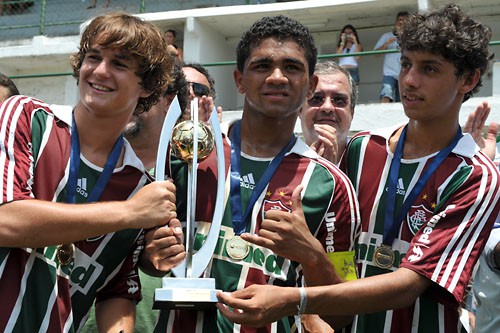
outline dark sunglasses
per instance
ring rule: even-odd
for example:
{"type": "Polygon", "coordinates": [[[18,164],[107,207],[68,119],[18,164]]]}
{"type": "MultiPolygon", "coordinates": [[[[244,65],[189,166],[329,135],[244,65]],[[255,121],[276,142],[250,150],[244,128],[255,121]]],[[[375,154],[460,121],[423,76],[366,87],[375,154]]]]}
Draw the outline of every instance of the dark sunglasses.
{"type": "Polygon", "coordinates": [[[211,89],[207,86],[206,85],[195,82],[188,82],[192,88],[193,90],[194,95],[198,97],[207,96],[209,96],[210,90],[211,89]]]}
{"type": "Polygon", "coordinates": [[[333,97],[325,96],[317,94],[307,101],[310,106],[313,107],[318,107],[322,106],[325,102],[325,98],[329,98],[333,106],[337,108],[343,108],[347,107],[349,103],[348,98],[347,98],[343,96],[335,96],[333,97]]]}

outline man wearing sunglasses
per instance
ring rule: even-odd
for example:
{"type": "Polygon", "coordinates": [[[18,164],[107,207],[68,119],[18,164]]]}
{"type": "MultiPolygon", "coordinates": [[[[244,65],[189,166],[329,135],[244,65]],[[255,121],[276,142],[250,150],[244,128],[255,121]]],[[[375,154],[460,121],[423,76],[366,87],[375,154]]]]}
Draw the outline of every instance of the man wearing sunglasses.
{"type": "MultiPolygon", "coordinates": [[[[190,119],[190,102],[196,97],[200,98],[204,96],[212,97],[214,101],[216,97],[215,82],[213,78],[209,73],[207,69],[202,65],[198,63],[184,63],[182,69],[189,85],[189,95],[187,107],[184,112],[182,116],[185,120],[190,119]]],[[[218,106],[217,110],[219,117],[219,121],[221,121],[222,108],[218,106]]]]}

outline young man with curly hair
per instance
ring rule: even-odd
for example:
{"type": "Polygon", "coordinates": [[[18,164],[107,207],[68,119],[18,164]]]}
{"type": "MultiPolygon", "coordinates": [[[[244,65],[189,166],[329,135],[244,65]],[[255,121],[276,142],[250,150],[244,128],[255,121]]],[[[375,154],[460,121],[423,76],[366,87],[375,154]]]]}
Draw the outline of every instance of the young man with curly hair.
{"type": "MultiPolygon", "coordinates": [[[[238,92],[245,95],[242,119],[230,127],[228,157],[230,164],[227,181],[231,186],[217,246],[205,275],[215,279],[217,289],[230,292],[255,284],[280,286],[321,285],[341,282],[344,278],[342,269],[334,270],[330,256],[334,253],[347,271],[354,266],[354,246],[359,228],[358,206],[351,183],[339,169],[321,157],[292,133],[301,108],[306,98],[311,98],[317,81],[314,71],[317,53],[313,38],[305,26],[285,16],[264,17],[243,34],[237,48],[237,67],[233,73],[238,92]]],[[[162,311],[156,332],[245,332],[253,329],[232,323],[215,311],[172,310],[162,311]]],[[[295,332],[300,321],[292,314],[279,317],[262,329],[261,332],[295,332]]],[[[198,207],[196,217],[200,239],[208,225],[204,207],[198,207]]],[[[176,183],[178,190],[182,186],[176,183]]]]}
{"type": "Polygon", "coordinates": [[[232,321],[257,326],[285,315],[298,312],[318,313],[328,321],[334,315],[356,315],[352,327],[352,332],[460,332],[463,328],[459,319],[459,309],[472,272],[499,212],[500,173],[491,160],[481,152],[470,135],[462,135],[458,120],[461,104],[479,89],[491,55],[487,47],[492,32],[489,28],[469,18],[454,4],[442,9],[411,15],[406,22],[400,36],[401,60],[400,86],[403,106],[409,119],[407,125],[358,133],[348,144],[341,163],[356,188],[361,209],[362,229],[357,248],[357,260],[361,279],[329,286],[299,289],[255,286],[228,295],[219,292],[219,299],[233,310],[220,303],[219,310],[232,321]]]}
{"type": "Polygon", "coordinates": [[[2,310],[0,314],[0,331],[17,332],[74,332],[81,328],[96,298],[96,314],[100,331],[133,332],[135,304],[141,297],[136,264],[144,241],[143,228],[151,228],[171,223],[181,224],[175,218],[175,186],[170,182],[154,182],[144,187],[150,180],[143,165],[121,134],[134,112],[144,112],[154,105],[168,85],[171,60],[165,53],[166,45],[160,29],[131,15],[118,13],[99,16],[92,20],[82,35],[79,51],[71,57],[74,74],[78,81],[79,99],[73,109],[48,104],[36,99],[20,95],[9,98],[0,107],[0,165],[3,175],[0,179],[0,290],[2,297],[2,310]]]}

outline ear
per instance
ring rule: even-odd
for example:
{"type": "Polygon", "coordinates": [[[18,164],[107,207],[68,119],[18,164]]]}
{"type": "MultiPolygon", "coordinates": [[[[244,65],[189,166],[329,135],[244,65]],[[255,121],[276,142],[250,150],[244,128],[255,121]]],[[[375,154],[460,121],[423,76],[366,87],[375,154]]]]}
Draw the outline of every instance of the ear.
{"type": "Polygon", "coordinates": [[[308,99],[312,98],[314,94],[315,90],[319,80],[317,75],[315,74],[314,74],[310,77],[309,82],[309,86],[306,97],[308,99]]]}
{"type": "Polygon", "coordinates": [[[233,72],[233,76],[237,89],[240,94],[245,94],[245,90],[242,82],[243,76],[243,74],[237,69],[236,68],[233,72]]]}
{"type": "Polygon", "coordinates": [[[460,92],[464,94],[468,93],[469,92],[475,88],[480,79],[481,75],[480,71],[481,70],[477,69],[475,71],[467,75],[464,75],[463,80],[463,82],[460,88],[460,92]]]}

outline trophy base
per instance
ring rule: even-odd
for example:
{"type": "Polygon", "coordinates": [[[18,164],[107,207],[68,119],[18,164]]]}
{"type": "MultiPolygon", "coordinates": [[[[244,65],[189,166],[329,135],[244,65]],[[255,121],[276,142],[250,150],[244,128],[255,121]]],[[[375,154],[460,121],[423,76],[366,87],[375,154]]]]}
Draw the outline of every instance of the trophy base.
{"type": "Polygon", "coordinates": [[[211,278],[163,278],[163,288],[159,288],[155,290],[153,306],[153,309],[171,310],[176,309],[207,310],[214,310],[216,309],[215,305],[218,301],[216,296],[215,279],[211,278]]]}

